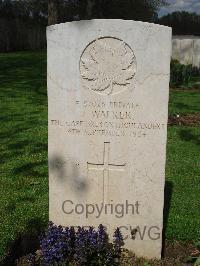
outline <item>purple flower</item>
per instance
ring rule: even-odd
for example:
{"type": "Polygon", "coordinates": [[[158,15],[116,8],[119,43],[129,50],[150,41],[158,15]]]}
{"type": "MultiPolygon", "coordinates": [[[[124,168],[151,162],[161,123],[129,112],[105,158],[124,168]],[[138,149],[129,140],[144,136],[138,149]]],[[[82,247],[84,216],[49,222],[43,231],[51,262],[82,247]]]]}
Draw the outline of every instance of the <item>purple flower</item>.
{"type": "Polygon", "coordinates": [[[48,229],[40,239],[40,245],[42,253],[42,258],[45,265],[51,265],[53,264],[60,265],[63,263],[76,262],[76,264],[80,266],[91,265],[102,265],[111,266],[118,265],[116,262],[116,258],[119,258],[121,250],[121,246],[123,245],[123,238],[119,229],[117,228],[114,235],[114,245],[109,243],[107,234],[106,229],[103,225],[99,225],[98,229],[96,231],[93,226],[88,228],[78,227],[76,231],[73,227],[68,227],[64,228],[61,226],[57,226],[50,222],[49,221],[48,229]]]}
{"type": "Polygon", "coordinates": [[[40,241],[40,245],[43,256],[44,263],[47,265],[54,263],[60,263],[63,261],[68,261],[73,254],[72,255],[73,249],[73,242],[72,238],[74,237],[73,234],[73,230],[71,229],[65,229],[61,226],[57,226],[50,222],[47,230],[45,234],[41,237],[40,241]]]}
{"type": "Polygon", "coordinates": [[[114,233],[114,239],[113,244],[114,242],[114,248],[115,250],[118,254],[118,256],[121,251],[121,248],[124,244],[123,237],[119,228],[117,226],[117,228],[114,233]]]}

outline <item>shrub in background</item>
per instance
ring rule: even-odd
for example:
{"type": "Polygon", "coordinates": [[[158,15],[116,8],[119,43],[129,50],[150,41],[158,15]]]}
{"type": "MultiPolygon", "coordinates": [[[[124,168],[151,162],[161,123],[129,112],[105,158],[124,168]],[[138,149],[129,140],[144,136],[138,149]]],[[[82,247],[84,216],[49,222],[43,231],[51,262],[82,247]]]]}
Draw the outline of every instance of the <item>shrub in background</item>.
{"type": "Polygon", "coordinates": [[[96,230],[92,227],[86,228],[82,227],[78,227],[76,231],[74,227],[67,228],[69,227],[64,228],[61,226],[57,226],[50,222],[47,230],[41,238],[40,240],[40,244],[42,255],[42,262],[46,265],[67,265],[74,262],[75,265],[81,265],[79,266],[88,265],[111,265],[119,265],[119,261],[121,252],[121,248],[124,244],[122,235],[118,227],[115,231],[113,238],[113,243],[110,243],[106,231],[105,227],[103,225],[99,225],[98,229],[96,230]]]}
{"type": "Polygon", "coordinates": [[[173,87],[188,86],[192,76],[192,65],[186,65],[180,64],[177,60],[173,60],[171,61],[170,70],[170,86],[173,87]]]}
{"type": "Polygon", "coordinates": [[[200,68],[194,67],[191,65],[186,65],[180,64],[178,60],[173,60],[171,61],[170,70],[170,87],[189,87],[190,82],[192,78],[196,77],[200,77],[200,68]]]}

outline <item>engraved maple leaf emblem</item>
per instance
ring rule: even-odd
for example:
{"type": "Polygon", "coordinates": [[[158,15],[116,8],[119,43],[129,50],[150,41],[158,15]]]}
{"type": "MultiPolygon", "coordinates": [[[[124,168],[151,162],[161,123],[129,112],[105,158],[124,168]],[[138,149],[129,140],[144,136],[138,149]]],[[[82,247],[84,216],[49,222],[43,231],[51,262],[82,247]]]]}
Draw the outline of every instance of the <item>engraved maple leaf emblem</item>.
{"type": "Polygon", "coordinates": [[[81,76],[85,82],[85,86],[95,91],[100,92],[104,92],[104,94],[112,94],[115,85],[120,86],[127,86],[130,82],[134,76],[136,71],[136,61],[134,53],[128,45],[122,41],[118,39],[112,38],[102,38],[97,40],[88,46],[82,56],[80,63],[81,76]]]}

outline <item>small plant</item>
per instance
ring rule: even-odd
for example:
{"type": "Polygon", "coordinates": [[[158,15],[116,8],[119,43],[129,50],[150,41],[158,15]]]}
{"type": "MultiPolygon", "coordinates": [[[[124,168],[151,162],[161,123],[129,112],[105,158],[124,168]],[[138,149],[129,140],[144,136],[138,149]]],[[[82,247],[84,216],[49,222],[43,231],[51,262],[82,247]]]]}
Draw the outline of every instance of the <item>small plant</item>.
{"type": "Polygon", "coordinates": [[[194,87],[199,87],[199,82],[200,72],[200,68],[195,66],[189,65],[184,65],[178,62],[180,61],[177,60],[173,60],[171,61],[170,70],[170,85],[172,88],[175,87],[194,87]]]}
{"type": "Polygon", "coordinates": [[[188,87],[190,81],[192,76],[193,71],[192,73],[193,68],[192,65],[186,65],[180,64],[177,60],[173,60],[171,61],[170,72],[170,86],[173,87],[179,87],[184,86],[188,87]]]}
{"type": "Polygon", "coordinates": [[[192,253],[190,257],[188,258],[187,262],[190,262],[194,264],[194,266],[200,266],[200,241],[197,241],[195,244],[195,249],[192,253]]]}
{"type": "Polygon", "coordinates": [[[40,240],[40,244],[42,255],[42,260],[45,265],[69,265],[69,263],[74,263],[74,265],[84,266],[85,265],[96,265],[94,266],[103,265],[119,265],[119,263],[121,252],[121,248],[124,244],[122,235],[118,227],[115,231],[113,238],[113,243],[109,243],[108,235],[106,229],[103,225],[99,225],[98,229],[96,230],[92,227],[86,228],[82,227],[78,227],[76,231],[74,227],[63,228],[62,226],[57,226],[50,222],[47,231],[42,235],[40,240]]]}

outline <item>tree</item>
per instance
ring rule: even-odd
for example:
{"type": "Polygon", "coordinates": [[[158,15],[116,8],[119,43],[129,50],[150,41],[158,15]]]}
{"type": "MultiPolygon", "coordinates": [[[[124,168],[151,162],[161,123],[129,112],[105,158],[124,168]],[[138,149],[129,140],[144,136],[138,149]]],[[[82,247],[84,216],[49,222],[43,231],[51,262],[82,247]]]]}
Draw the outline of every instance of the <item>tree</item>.
{"type": "Polygon", "coordinates": [[[48,25],[50,25],[54,24],[59,23],[59,8],[60,10],[59,4],[59,0],[48,0],[48,25]]]}
{"type": "Polygon", "coordinates": [[[114,18],[129,19],[133,20],[150,21],[148,22],[154,21],[157,16],[157,11],[160,6],[165,4],[165,2],[161,0],[162,1],[156,0],[111,0],[105,2],[103,11],[105,18],[114,18]]]}
{"type": "Polygon", "coordinates": [[[46,24],[47,16],[47,0],[39,0],[41,1],[35,0],[0,0],[0,16],[1,18],[14,19],[19,19],[29,23],[33,22],[37,24],[46,24]]]}
{"type": "Polygon", "coordinates": [[[181,35],[179,34],[186,35],[200,35],[200,15],[199,15],[195,13],[189,13],[184,11],[182,12],[177,11],[162,17],[157,20],[156,23],[172,27],[173,33],[174,34],[181,35]]]}
{"type": "Polygon", "coordinates": [[[75,19],[83,19],[104,18],[108,18],[129,19],[147,21],[154,21],[157,17],[157,12],[159,7],[166,4],[165,0],[63,0],[58,3],[58,0],[49,0],[49,17],[50,23],[57,22],[62,22],[71,21],[75,19]],[[56,17],[60,19],[51,19],[56,17]]]}
{"type": "Polygon", "coordinates": [[[10,51],[32,49],[41,49],[46,47],[45,34],[45,28],[47,24],[47,0],[0,0],[0,51],[10,51]]]}
{"type": "Polygon", "coordinates": [[[157,15],[157,11],[160,6],[164,4],[164,0],[39,0],[0,0],[0,34],[0,51],[9,51],[29,49],[38,49],[45,48],[45,28],[47,24],[51,25],[52,24],[69,21],[84,19],[105,18],[107,19],[112,18],[148,21],[154,21],[157,15]]]}

